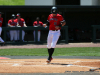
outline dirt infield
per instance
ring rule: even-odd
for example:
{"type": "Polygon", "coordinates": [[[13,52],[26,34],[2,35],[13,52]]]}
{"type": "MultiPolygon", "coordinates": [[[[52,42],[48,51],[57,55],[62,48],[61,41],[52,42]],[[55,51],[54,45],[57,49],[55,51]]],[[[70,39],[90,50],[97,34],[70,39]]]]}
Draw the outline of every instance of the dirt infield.
{"type": "MultiPolygon", "coordinates": [[[[86,72],[90,70],[91,69],[93,69],[100,68],[100,59],[55,59],[49,64],[48,65],[45,61],[48,59],[0,59],[0,73],[63,73],[76,71],[81,72],[81,71],[83,72],[87,71],[86,72]]],[[[100,47],[100,43],[71,43],[67,44],[57,44],[56,48],[74,47],[100,47]]],[[[47,48],[46,45],[12,45],[14,46],[10,45],[6,45],[8,46],[0,46],[0,49],[16,48],[47,48]]],[[[95,70],[98,71],[100,74],[100,70],[95,70]]]]}
{"type": "MultiPolygon", "coordinates": [[[[60,48],[71,47],[100,47],[100,43],[71,43],[67,44],[58,44],[57,43],[56,48],[60,48]]],[[[15,48],[47,48],[47,46],[45,45],[37,45],[33,44],[29,44],[27,45],[11,45],[1,46],[0,49],[4,49],[15,48]]]]}
{"type": "MultiPolygon", "coordinates": [[[[0,73],[64,73],[68,71],[72,71],[70,72],[76,71],[80,72],[81,71],[89,71],[89,69],[94,69],[100,67],[100,59],[55,59],[49,64],[48,65],[45,61],[47,60],[45,59],[8,59],[6,60],[0,60],[0,73]]],[[[98,71],[100,74],[100,70],[95,70],[98,71]]]]}

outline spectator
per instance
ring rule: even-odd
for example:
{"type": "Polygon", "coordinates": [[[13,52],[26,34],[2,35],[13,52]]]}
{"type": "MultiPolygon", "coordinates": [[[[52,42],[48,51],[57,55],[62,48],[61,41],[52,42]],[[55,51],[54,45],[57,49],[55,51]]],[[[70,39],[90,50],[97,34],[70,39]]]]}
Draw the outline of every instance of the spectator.
{"type": "Polygon", "coordinates": [[[4,41],[1,37],[2,28],[3,18],[1,17],[3,13],[1,11],[0,14],[0,40],[2,43],[2,47],[5,43],[4,41]]]}
{"type": "MultiPolygon", "coordinates": [[[[43,24],[40,20],[39,22],[39,16],[38,18],[37,16],[36,21],[33,22],[33,26],[35,27],[39,27],[43,26],[43,24]]],[[[41,32],[42,31],[38,30],[38,41],[40,41],[40,36],[41,32]]],[[[35,40],[35,31],[33,32],[34,36],[34,42],[35,40]]]]}
{"type": "MultiPolygon", "coordinates": [[[[15,15],[13,13],[11,17],[11,18],[8,22],[8,26],[11,27],[16,27],[17,23],[15,19],[16,19],[15,15]]],[[[13,41],[17,41],[17,30],[10,30],[10,40],[13,41]]]]}
{"type": "MultiPolygon", "coordinates": [[[[22,17],[21,19],[21,14],[19,13],[15,16],[17,16],[16,22],[17,20],[17,26],[22,27],[27,27],[25,23],[25,21],[22,17]]],[[[25,31],[23,29],[22,32],[22,41],[24,42],[25,31]]],[[[19,29],[17,32],[17,40],[19,40],[19,29]]]]}

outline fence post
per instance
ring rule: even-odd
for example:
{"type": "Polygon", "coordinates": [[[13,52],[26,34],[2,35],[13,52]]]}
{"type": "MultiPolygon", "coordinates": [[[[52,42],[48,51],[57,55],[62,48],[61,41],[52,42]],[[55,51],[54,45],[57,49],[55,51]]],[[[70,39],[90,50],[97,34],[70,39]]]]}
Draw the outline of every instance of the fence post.
{"type": "Polygon", "coordinates": [[[35,41],[37,44],[38,38],[38,30],[35,30],[35,41]]]}
{"type": "Polygon", "coordinates": [[[22,40],[22,29],[18,30],[20,31],[19,33],[20,37],[19,35],[20,39],[20,43],[22,40]]]}
{"type": "Polygon", "coordinates": [[[65,32],[65,43],[68,43],[68,27],[66,27],[64,28],[65,32]]]}
{"type": "Polygon", "coordinates": [[[96,41],[96,29],[93,25],[93,29],[92,33],[93,31],[92,36],[92,42],[95,43],[96,41]]]}
{"type": "Polygon", "coordinates": [[[6,30],[4,30],[4,40],[6,43],[6,30]]]}

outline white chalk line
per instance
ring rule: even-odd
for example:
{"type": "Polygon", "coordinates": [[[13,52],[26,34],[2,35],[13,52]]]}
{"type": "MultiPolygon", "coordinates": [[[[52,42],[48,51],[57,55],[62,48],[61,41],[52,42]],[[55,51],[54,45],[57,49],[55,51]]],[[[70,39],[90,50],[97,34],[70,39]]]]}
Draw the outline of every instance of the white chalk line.
{"type": "MultiPolygon", "coordinates": [[[[92,68],[99,68],[97,67],[93,67],[87,66],[75,65],[67,65],[67,67],[73,66],[80,67],[92,68]]],[[[84,62],[95,62],[100,61],[100,60],[90,61],[83,61],[79,60],[72,63],[84,62]]]]}
{"type": "Polygon", "coordinates": [[[92,68],[99,68],[97,67],[93,67],[87,66],[75,65],[67,65],[67,67],[73,66],[80,67],[92,68]]]}
{"type": "Polygon", "coordinates": [[[83,61],[79,60],[72,63],[84,62],[96,62],[100,61],[100,60],[90,61],[83,61]]]}
{"type": "Polygon", "coordinates": [[[18,63],[14,64],[11,66],[20,66],[20,64],[18,63]]]}
{"type": "Polygon", "coordinates": [[[59,65],[53,66],[55,65],[24,65],[20,64],[16,63],[18,64],[14,64],[11,66],[21,66],[25,67],[25,66],[38,67],[67,67],[65,66],[59,65]]]}

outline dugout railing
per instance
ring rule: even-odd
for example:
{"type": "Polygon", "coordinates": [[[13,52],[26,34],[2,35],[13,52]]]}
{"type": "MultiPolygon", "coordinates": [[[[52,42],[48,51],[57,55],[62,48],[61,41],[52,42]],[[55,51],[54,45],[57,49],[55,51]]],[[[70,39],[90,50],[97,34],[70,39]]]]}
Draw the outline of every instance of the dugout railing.
{"type": "Polygon", "coordinates": [[[92,25],[92,41],[93,43],[100,42],[100,39],[96,39],[96,35],[97,37],[96,32],[97,34],[96,30],[99,29],[100,29],[100,25],[92,25]]]}
{"type": "MultiPolygon", "coordinates": [[[[3,34],[3,38],[7,45],[8,44],[37,44],[46,43],[46,41],[39,41],[38,43],[37,39],[38,41],[37,37],[38,39],[38,30],[49,30],[49,27],[46,28],[42,27],[37,27],[29,26],[27,27],[2,27],[3,34]],[[11,31],[9,30],[19,30],[20,31],[19,38],[20,36],[20,41],[18,42],[11,42],[7,41],[7,31],[11,31]],[[22,39],[22,30],[27,30],[27,31],[31,30],[35,30],[35,39],[36,41],[27,41],[23,42],[22,39]]],[[[58,43],[64,42],[62,43],[68,43],[68,26],[65,26],[60,29],[63,30],[64,33],[63,36],[65,39],[63,40],[59,40],[58,43]]]]}

